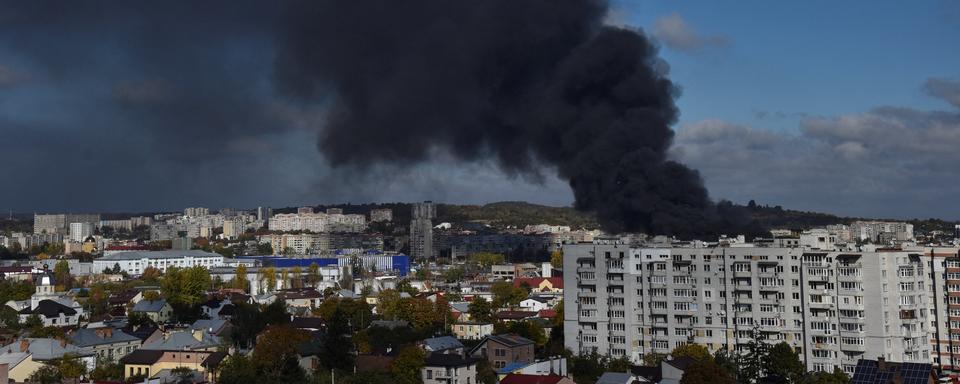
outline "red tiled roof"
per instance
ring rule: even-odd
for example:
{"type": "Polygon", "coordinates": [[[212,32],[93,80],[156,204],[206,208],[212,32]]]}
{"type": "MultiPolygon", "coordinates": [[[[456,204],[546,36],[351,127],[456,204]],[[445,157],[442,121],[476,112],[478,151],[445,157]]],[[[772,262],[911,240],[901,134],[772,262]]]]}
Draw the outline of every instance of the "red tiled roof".
{"type": "Polygon", "coordinates": [[[556,310],[550,309],[539,310],[538,316],[542,318],[553,318],[557,316],[557,314],[556,310]]]}

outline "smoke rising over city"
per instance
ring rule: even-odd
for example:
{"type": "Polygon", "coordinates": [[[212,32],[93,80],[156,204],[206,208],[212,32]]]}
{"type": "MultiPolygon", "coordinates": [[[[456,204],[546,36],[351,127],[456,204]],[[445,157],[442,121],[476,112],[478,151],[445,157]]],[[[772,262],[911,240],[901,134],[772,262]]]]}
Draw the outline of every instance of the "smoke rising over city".
{"type": "MultiPolygon", "coordinates": [[[[319,156],[297,170],[301,173],[317,172],[308,164],[346,176],[428,164],[440,157],[462,164],[490,161],[519,183],[559,177],[570,185],[577,209],[596,212],[607,230],[681,235],[712,234],[749,224],[733,205],[713,203],[697,171],[668,158],[678,114],[675,102],[680,90],[669,78],[669,65],[658,57],[658,47],[640,30],[603,25],[609,11],[606,2],[590,0],[562,2],[497,0],[477,2],[309,1],[272,4],[246,2],[168,2],[151,4],[31,2],[11,3],[0,22],[0,50],[17,59],[3,63],[1,87],[10,95],[1,106],[10,111],[38,96],[26,87],[73,87],[61,92],[79,101],[57,105],[59,114],[27,109],[15,118],[0,115],[15,140],[46,143],[58,157],[27,162],[38,169],[69,168],[61,182],[83,183],[85,169],[108,167],[113,175],[144,172],[143,163],[152,164],[134,185],[164,198],[185,189],[165,182],[200,183],[197,188],[225,195],[243,185],[225,165],[243,164],[261,177],[271,178],[272,160],[250,161],[249,156],[283,149],[284,137],[315,138],[319,156]],[[51,141],[42,127],[65,127],[66,136],[51,141]],[[110,156],[103,155],[96,147],[111,148],[110,156]]],[[[16,148],[5,148],[8,158],[32,155],[16,148]]],[[[48,179],[40,190],[53,192],[58,184],[48,179]]],[[[108,193],[111,186],[94,187],[93,196],[108,193]]],[[[253,196],[271,188],[251,186],[253,196]]]]}
{"type": "Polygon", "coordinates": [[[697,171],[666,159],[678,113],[674,100],[679,90],[667,77],[668,65],[659,59],[656,48],[641,31],[603,26],[607,6],[602,1],[495,1],[475,2],[305,2],[285,10],[276,69],[278,90],[303,102],[331,99],[329,117],[317,143],[321,152],[334,166],[364,169],[382,164],[411,164],[428,161],[436,151],[444,151],[464,162],[492,157],[504,172],[537,179],[545,172],[555,172],[572,187],[577,209],[596,211],[606,230],[682,235],[716,233],[718,224],[730,230],[733,209],[719,209],[711,202],[697,171]]]}

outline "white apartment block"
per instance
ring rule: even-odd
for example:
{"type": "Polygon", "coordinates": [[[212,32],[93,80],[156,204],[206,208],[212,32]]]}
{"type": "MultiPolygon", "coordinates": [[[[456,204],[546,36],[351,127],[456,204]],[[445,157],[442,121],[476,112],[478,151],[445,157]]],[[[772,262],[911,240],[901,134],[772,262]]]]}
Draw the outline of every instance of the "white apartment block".
{"type": "Polygon", "coordinates": [[[597,240],[592,243],[564,246],[564,327],[566,347],[575,353],[586,353],[592,350],[615,357],[625,356],[638,363],[648,353],[666,354],[682,344],[693,343],[705,345],[711,350],[741,351],[750,340],[754,328],[770,343],[788,342],[797,351],[809,370],[832,372],[835,366],[851,374],[859,358],[914,362],[931,362],[931,346],[928,330],[932,315],[927,264],[919,253],[906,251],[848,252],[740,245],[736,247],[681,247],[647,248],[632,246],[616,240],[597,240]]]}
{"type": "Polygon", "coordinates": [[[277,214],[271,217],[269,221],[269,229],[273,231],[308,231],[316,233],[335,232],[363,232],[366,228],[366,219],[364,215],[352,214],[340,214],[336,213],[332,214],[322,213],[299,213],[295,214],[277,214]]]}
{"type": "Polygon", "coordinates": [[[902,242],[914,239],[913,226],[914,225],[902,222],[857,221],[849,226],[850,237],[854,240],[867,240],[879,244],[888,244],[892,242],[902,242]]]}
{"type": "Polygon", "coordinates": [[[69,230],[70,240],[78,243],[82,242],[89,237],[93,235],[94,231],[94,224],[87,222],[77,222],[75,223],[70,223],[69,230]]]}
{"type": "Polygon", "coordinates": [[[164,273],[169,267],[187,268],[197,266],[209,268],[224,266],[224,257],[219,254],[196,250],[168,250],[166,251],[136,251],[115,253],[93,260],[93,270],[96,274],[119,265],[121,270],[131,275],[139,275],[148,267],[154,267],[164,273]]]}

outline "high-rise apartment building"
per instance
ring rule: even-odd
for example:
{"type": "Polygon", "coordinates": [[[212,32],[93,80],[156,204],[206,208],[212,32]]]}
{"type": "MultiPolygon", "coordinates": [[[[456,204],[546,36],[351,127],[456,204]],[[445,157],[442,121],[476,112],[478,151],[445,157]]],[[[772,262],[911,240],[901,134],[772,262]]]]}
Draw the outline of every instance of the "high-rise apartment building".
{"type": "Polygon", "coordinates": [[[564,246],[564,329],[566,346],[575,353],[596,352],[639,362],[646,353],[666,354],[682,344],[695,343],[707,346],[711,351],[724,350],[742,352],[755,330],[770,343],[786,342],[797,351],[809,370],[830,372],[837,367],[851,374],[859,358],[915,362],[931,362],[930,324],[935,324],[928,265],[919,253],[908,251],[844,252],[749,246],[726,247],[704,246],[649,248],[629,245],[617,240],[596,240],[592,243],[564,246]]]}
{"type": "Polygon", "coordinates": [[[380,209],[372,209],[370,213],[370,222],[388,222],[392,221],[392,209],[386,208],[380,209]]]}
{"type": "Polygon", "coordinates": [[[184,210],[184,216],[191,217],[200,217],[209,215],[209,209],[201,207],[191,207],[184,210]]]}
{"type": "Polygon", "coordinates": [[[99,223],[101,219],[99,214],[34,214],[34,233],[39,234],[45,233],[48,234],[54,234],[69,235],[70,227],[70,223],[91,223],[95,224],[99,223]]]}
{"type": "Polygon", "coordinates": [[[430,258],[434,257],[433,241],[433,231],[432,219],[436,217],[436,209],[434,204],[430,201],[426,201],[422,203],[414,203],[412,207],[412,217],[410,225],[410,250],[411,256],[418,258],[430,258]]]}
{"type": "Polygon", "coordinates": [[[87,222],[78,222],[74,223],[70,223],[70,231],[69,229],[70,240],[74,242],[82,242],[89,237],[93,235],[94,229],[94,224],[87,222]]]}

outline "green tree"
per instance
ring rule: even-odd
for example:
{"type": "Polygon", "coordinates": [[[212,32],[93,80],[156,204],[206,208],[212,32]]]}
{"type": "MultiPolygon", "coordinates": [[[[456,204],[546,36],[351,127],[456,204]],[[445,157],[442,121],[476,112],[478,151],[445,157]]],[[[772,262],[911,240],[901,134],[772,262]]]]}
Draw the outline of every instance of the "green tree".
{"type": "Polygon", "coordinates": [[[657,366],[666,359],[666,355],[664,354],[655,353],[651,352],[652,353],[647,353],[643,355],[642,361],[643,365],[649,367],[653,367],[657,366]]]}
{"type": "Polygon", "coordinates": [[[29,329],[38,329],[42,327],[43,323],[39,316],[35,314],[31,314],[33,315],[28,316],[26,320],[22,324],[24,328],[29,329]]]}
{"type": "Polygon", "coordinates": [[[813,373],[806,377],[803,383],[806,384],[850,384],[850,377],[839,368],[835,368],[833,372],[819,372],[813,373]]]}
{"type": "Polygon", "coordinates": [[[225,384],[250,384],[260,382],[259,372],[257,367],[250,358],[242,354],[237,353],[228,357],[222,364],[219,371],[218,383],[225,384]]]}
{"type": "Polygon", "coordinates": [[[36,384],[61,384],[63,378],[56,366],[50,365],[43,365],[31,374],[26,380],[27,383],[36,384]]]}
{"type": "Polygon", "coordinates": [[[805,374],[804,365],[800,360],[798,355],[789,344],[785,342],[781,342],[770,348],[767,356],[764,360],[763,369],[767,376],[765,381],[769,383],[773,383],[794,384],[802,382],[805,374]]]}
{"type": "Polygon", "coordinates": [[[752,336],[751,340],[746,345],[746,352],[741,358],[738,365],[739,371],[738,380],[742,382],[753,383],[757,382],[763,375],[764,366],[769,353],[770,347],[765,341],[758,327],[754,327],[751,332],[752,336]]]}
{"type": "Polygon", "coordinates": [[[199,306],[206,298],[206,290],[211,287],[211,280],[208,268],[199,266],[180,269],[175,267],[168,268],[161,282],[161,290],[163,295],[174,310],[175,315],[181,320],[189,320],[197,316],[199,312],[199,306]]]}
{"type": "Polygon", "coordinates": [[[302,277],[303,273],[302,268],[298,265],[292,269],[291,274],[292,275],[291,280],[291,286],[294,288],[303,288],[303,281],[302,277]]]}
{"type": "Polygon", "coordinates": [[[307,281],[310,286],[314,287],[320,282],[321,278],[320,270],[318,265],[315,261],[308,266],[307,273],[307,281]]]}
{"type": "Polygon", "coordinates": [[[708,360],[713,358],[706,346],[691,343],[675,348],[671,353],[671,358],[676,359],[682,357],[688,357],[697,360],[708,360]]]}
{"type": "Polygon", "coordinates": [[[679,384],[736,384],[736,380],[729,374],[729,372],[718,365],[711,359],[698,360],[686,368],[679,384]]]}
{"type": "Polygon", "coordinates": [[[512,283],[506,282],[499,282],[491,285],[491,292],[493,295],[493,301],[492,301],[494,308],[501,308],[505,306],[516,307],[528,296],[527,292],[521,288],[517,287],[515,288],[512,283]]]}
{"type": "Polygon", "coordinates": [[[250,284],[247,278],[247,267],[242,264],[236,268],[235,277],[230,281],[230,287],[236,289],[241,289],[245,291],[249,291],[250,284]]]}
{"type": "Polygon", "coordinates": [[[274,267],[268,267],[262,269],[264,275],[264,279],[266,283],[266,291],[269,292],[276,290],[277,284],[277,278],[276,271],[274,267]]]}
{"type": "Polygon", "coordinates": [[[378,313],[384,318],[390,320],[398,319],[397,318],[400,311],[401,299],[399,294],[396,290],[388,289],[380,292],[378,296],[378,313]]]}
{"type": "Polygon", "coordinates": [[[70,272],[69,264],[67,260],[60,260],[55,264],[54,269],[54,279],[57,285],[62,286],[66,290],[70,290],[73,286],[73,277],[70,272]]]}
{"type": "Polygon", "coordinates": [[[402,384],[417,384],[422,383],[421,370],[425,365],[425,354],[423,350],[416,346],[408,346],[401,351],[392,365],[391,372],[397,383],[402,384]]]}
{"type": "Polygon", "coordinates": [[[105,358],[98,358],[96,366],[90,373],[90,378],[97,381],[116,381],[123,380],[123,367],[124,366],[105,358]]]}
{"type": "Polygon", "coordinates": [[[465,271],[463,267],[454,267],[447,269],[444,273],[444,280],[448,283],[457,283],[463,280],[465,275],[465,271]]]}
{"type": "Polygon", "coordinates": [[[493,311],[490,302],[480,296],[475,296],[473,301],[468,306],[468,313],[473,321],[483,323],[489,323],[493,321],[493,311]]]}
{"type": "Polygon", "coordinates": [[[330,317],[326,324],[325,336],[320,355],[322,361],[326,368],[345,371],[350,369],[353,364],[351,343],[348,342],[351,334],[347,315],[339,306],[330,317]]]}
{"type": "Polygon", "coordinates": [[[471,255],[469,258],[470,261],[483,267],[484,268],[488,268],[495,264],[500,264],[504,263],[505,259],[503,254],[487,252],[479,252],[471,255]]]}
{"type": "Polygon", "coordinates": [[[296,362],[298,358],[297,349],[299,345],[309,340],[308,332],[285,325],[268,327],[260,336],[253,354],[253,360],[268,378],[278,378],[288,376],[292,372],[286,372],[289,368],[289,360],[296,362]]]}
{"type": "Polygon", "coordinates": [[[557,249],[551,253],[551,257],[550,261],[553,268],[559,269],[563,268],[563,254],[562,249],[557,249]]]}

